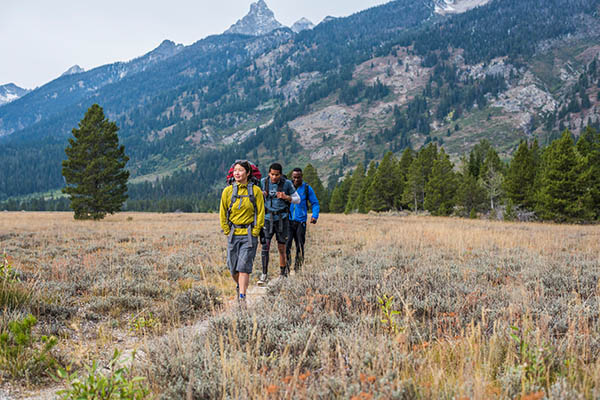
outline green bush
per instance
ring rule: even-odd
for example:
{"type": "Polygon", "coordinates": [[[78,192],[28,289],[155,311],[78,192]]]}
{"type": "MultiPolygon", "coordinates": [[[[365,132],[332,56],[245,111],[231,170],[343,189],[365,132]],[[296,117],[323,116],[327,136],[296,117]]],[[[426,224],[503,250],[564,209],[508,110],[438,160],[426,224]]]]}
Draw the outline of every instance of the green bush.
{"type": "Polygon", "coordinates": [[[69,373],[68,369],[58,368],[58,377],[65,381],[67,388],[58,392],[59,397],[64,400],[75,399],[93,399],[102,400],[117,399],[134,400],[145,399],[149,397],[150,391],[147,386],[141,382],[146,378],[140,377],[132,377],[132,371],[129,367],[119,365],[119,360],[120,352],[116,349],[107,367],[107,376],[99,370],[97,361],[94,361],[91,366],[86,367],[87,374],[81,375],[77,372],[69,373]]]}
{"type": "Polygon", "coordinates": [[[38,338],[32,334],[32,328],[38,322],[33,315],[29,315],[20,321],[13,321],[8,324],[8,331],[0,334],[0,370],[10,378],[24,378],[28,381],[34,379],[34,380],[43,376],[48,376],[48,372],[54,368],[57,363],[51,352],[52,348],[56,345],[57,341],[55,337],[42,336],[38,338]]]}
{"type": "Polygon", "coordinates": [[[18,308],[23,304],[27,304],[31,296],[28,290],[25,289],[20,282],[18,273],[9,262],[6,254],[3,254],[0,264],[0,308],[3,309],[14,310],[18,308]]]}

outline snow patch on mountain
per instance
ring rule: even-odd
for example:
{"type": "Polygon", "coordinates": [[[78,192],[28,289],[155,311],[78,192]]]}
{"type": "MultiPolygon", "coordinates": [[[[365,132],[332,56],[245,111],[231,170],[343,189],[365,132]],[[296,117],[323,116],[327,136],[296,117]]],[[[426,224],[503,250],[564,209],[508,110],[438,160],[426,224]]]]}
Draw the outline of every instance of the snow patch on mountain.
{"type": "Polygon", "coordinates": [[[26,94],[29,90],[21,88],[16,85],[11,83],[4,85],[0,85],[0,106],[7,104],[21,97],[26,94]]]}
{"type": "Polygon", "coordinates": [[[60,76],[66,76],[84,72],[86,71],[78,65],[75,65],[71,67],[60,76]]]}
{"type": "Polygon", "coordinates": [[[303,17],[297,21],[291,26],[291,30],[295,32],[296,33],[298,33],[304,30],[308,30],[313,29],[315,25],[309,20],[308,19],[303,17]]]}
{"type": "Polygon", "coordinates": [[[487,4],[491,0],[435,0],[435,12],[442,15],[449,14],[453,14],[462,13],[467,11],[473,8],[487,4]]]}

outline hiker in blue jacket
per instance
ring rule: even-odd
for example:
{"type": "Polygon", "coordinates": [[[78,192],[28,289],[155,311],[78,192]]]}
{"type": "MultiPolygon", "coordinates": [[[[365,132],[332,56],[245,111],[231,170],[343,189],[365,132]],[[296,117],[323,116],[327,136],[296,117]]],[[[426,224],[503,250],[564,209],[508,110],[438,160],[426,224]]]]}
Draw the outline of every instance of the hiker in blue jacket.
{"type": "Polygon", "coordinates": [[[264,238],[261,238],[262,248],[261,254],[262,262],[262,274],[258,282],[259,285],[265,285],[268,279],[268,273],[269,253],[271,240],[275,235],[277,240],[279,255],[279,262],[281,273],[284,277],[288,275],[289,265],[287,258],[286,249],[287,238],[289,229],[289,210],[290,204],[298,204],[300,199],[291,181],[285,178],[282,173],[282,166],[278,163],[274,163],[270,166],[268,176],[262,179],[261,183],[265,200],[264,202],[265,208],[264,238]]]}
{"type": "Polygon", "coordinates": [[[295,272],[299,272],[304,260],[304,249],[306,230],[306,226],[308,214],[308,203],[310,202],[312,213],[310,224],[316,224],[319,216],[320,208],[318,200],[312,187],[303,181],[303,173],[301,168],[295,168],[292,173],[291,178],[293,184],[300,198],[300,204],[291,204],[290,211],[290,222],[288,238],[286,245],[286,251],[288,262],[291,260],[291,251],[292,243],[295,242],[296,250],[296,255],[294,261],[294,266],[295,272]]]}

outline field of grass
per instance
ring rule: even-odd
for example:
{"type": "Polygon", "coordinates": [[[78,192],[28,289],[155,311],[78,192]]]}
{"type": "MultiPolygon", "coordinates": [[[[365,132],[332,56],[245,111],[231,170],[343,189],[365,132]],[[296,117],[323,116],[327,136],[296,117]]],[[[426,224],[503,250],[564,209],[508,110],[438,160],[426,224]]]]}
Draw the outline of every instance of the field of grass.
{"type": "MultiPolygon", "coordinates": [[[[490,398],[551,399],[598,398],[600,394],[600,304],[600,229],[596,226],[524,224],[433,217],[377,215],[323,215],[318,224],[309,227],[306,265],[301,273],[284,280],[274,280],[246,312],[232,305],[234,287],[225,268],[225,239],[219,231],[217,215],[122,213],[98,222],[74,221],[69,213],[0,213],[0,247],[19,276],[20,301],[4,302],[0,321],[2,333],[9,322],[32,312],[38,320],[37,331],[58,336],[57,359],[78,368],[94,360],[107,361],[115,348],[143,347],[146,356],[135,366],[157,398],[300,398],[409,399],[416,398],[485,399],[490,398]],[[207,319],[206,329],[184,338],[174,329],[207,319]]],[[[3,375],[3,386],[52,385],[45,379],[11,380],[3,375]]],[[[254,286],[261,268],[258,256],[250,285],[254,286]]]]}

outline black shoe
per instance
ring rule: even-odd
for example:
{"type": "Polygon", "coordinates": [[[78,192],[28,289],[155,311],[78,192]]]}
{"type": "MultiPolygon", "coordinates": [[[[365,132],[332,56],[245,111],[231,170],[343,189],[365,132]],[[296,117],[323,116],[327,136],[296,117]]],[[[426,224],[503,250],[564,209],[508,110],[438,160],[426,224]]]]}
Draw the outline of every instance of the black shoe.
{"type": "Polygon", "coordinates": [[[287,277],[289,274],[289,267],[285,266],[287,267],[281,267],[281,276],[283,277],[287,277]]]}

